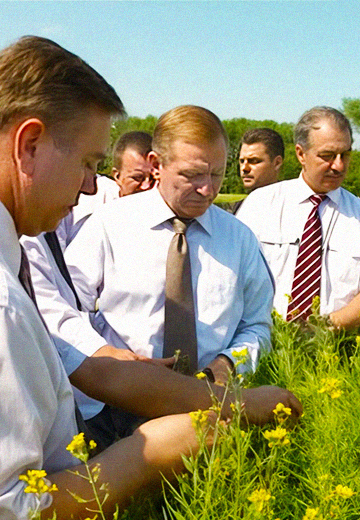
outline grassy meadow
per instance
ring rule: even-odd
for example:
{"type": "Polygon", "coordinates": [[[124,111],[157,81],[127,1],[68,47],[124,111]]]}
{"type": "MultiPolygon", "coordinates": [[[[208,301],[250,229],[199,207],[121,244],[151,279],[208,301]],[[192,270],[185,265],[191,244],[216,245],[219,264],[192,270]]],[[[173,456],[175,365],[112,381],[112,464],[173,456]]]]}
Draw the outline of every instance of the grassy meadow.
{"type": "Polygon", "coordinates": [[[152,500],[138,500],[121,516],[122,520],[235,520],[239,519],[250,520],[331,520],[354,520],[360,517],[360,337],[329,330],[321,317],[314,317],[306,327],[287,323],[275,315],[272,353],[263,358],[256,373],[242,383],[249,387],[264,384],[275,384],[290,389],[303,402],[304,414],[299,423],[292,429],[287,424],[286,413],[280,411],[274,424],[261,428],[256,427],[240,428],[238,407],[231,424],[218,421],[215,443],[211,451],[203,449],[198,457],[186,461],[187,473],[178,477],[174,488],[165,482],[162,495],[152,500]]]}

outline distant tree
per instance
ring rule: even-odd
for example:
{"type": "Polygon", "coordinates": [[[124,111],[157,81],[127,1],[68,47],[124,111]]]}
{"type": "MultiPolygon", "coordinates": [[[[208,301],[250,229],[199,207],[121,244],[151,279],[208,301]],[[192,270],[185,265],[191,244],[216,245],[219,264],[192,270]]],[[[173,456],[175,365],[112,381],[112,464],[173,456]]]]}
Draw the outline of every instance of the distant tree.
{"type": "Polygon", "coordinates": [[[351,122],[354,128],[358,132],[360,132],[360,98],[345,98],[342,100],[343,106],[343,111],[346,116],[351,122]]]}
{"type": "MultiPolygon", "coordinates": [[[[222,188],[220,193],[244,193],[244,189],[240,180],[238,160],[239,144],[243,135],[249,128],[266,127],[276,130],[283,137],[285,145],[285,157],[280,180],[295,178],[299,175],[301,168],[296,156],[293,141],[293,124],[284,122],[280,123],[270,120],[259,121],[242,118],[235,118],[230,120],[224,120],[223,123],[229,137],[229,150],[226,173],[222,188]]],[[[149,114],[146,118],[130,117],[123,121],[116,121],[113,125],[111,133],[111,146],[123,133],[135,130],[145,131],[152,134],[158,118],[149,114]]],[[[360,197],[360,151],[353,150],[348,175],[344,182],[344,187],[356,195],[360,197]]],[[[344,111],[355,127],[360,129],[360,99],[347,99],[343,99],[344,111]],[[351,106],[351,111],[346,113],[347,108],[351,106]]],[[[111,175],[112,161],[110,153],[98,173],[111,175]]]]}

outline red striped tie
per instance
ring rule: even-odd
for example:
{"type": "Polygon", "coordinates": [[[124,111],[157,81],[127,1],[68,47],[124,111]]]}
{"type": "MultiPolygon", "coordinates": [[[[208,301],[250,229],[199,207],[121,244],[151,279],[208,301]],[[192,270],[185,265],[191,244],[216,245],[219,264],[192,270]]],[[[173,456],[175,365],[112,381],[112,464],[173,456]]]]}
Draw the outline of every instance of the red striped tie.
{"type": "Polygon", "coordinates": [[[305,225],[299,248],[295,269],[291,293],[291,301],[289,302],[286,320],[291,321],[299,319],[306,319],[311,313],[311,309],[313,298],[320,295],[321,268],[322,258],[322,235],[321,222],[318,211],[319,204],[327,197],[323,194],[315,194],[309,197],[314,206],[311,211],[305,225]]]}

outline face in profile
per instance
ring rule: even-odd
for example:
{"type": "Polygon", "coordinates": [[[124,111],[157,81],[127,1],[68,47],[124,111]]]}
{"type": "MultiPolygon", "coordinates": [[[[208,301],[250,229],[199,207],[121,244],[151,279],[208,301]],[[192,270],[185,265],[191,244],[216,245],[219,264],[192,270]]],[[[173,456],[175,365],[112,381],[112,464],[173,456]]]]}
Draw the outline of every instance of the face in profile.
{"type": "Polygon", "coordinates": [[[156,177],[159,181],[159,191],[167,204],[177,216],[184,218],[196,218],[204,213],[212,203],[220,190],[226,167],[227,151],[223,137],[219,137],[215,142],[202,142],[192,143],[179,139],[172,143],[169,155],[171,159],[163,165],[154,151],[150,153],[156,169],[156,177]]]}
{"type": "Polygon", "coordinates": [[[134,149],[128,148],[123,152],[120,170],[113,168],[113,175],[115,180],[119,186],[120,190],[120,196],[124,196],[143,191],[145,191],[152,188],[154,184],[153,169],[152,165],[148,159],[144,157],[134,149]]]}
{"type": "MultiPolygon", "coordinates": [[[[29,120],[28,126],[20,138],[24,142],[23,163],[32,173],[27,176],[28,182],[26,201],[26,206],[19,208],[19,215],[14,216],[18,226],[18,232],[32,236],[36,235],[43,231],[50,231],[55,229],[62,218],[69,214],[72,209],[77,203],[80,193],[94,194],[96,190],[95,177],[99,163],[105,158],[109,143],[111,123],[111,117],[98,109],[91,109],[87,115],[79,120],[75,119],[69,123],[62,130],[62,134],[66,137],[57,136],[56,131],[48,131],[40,120],[34,119],[29,120]],[[24,139],[28,139],[32,146],[26,146],[24,139]],[[27,150],[34,151],[27,157],[27,150]]],[[[26,120],[23,125],[28,125],[26,120]]]]}
{"type": "Polygon", "coordinates": [[[257,188],[277,182],[279,173],[283,160],[280,155],[272,159],[268,153],[265,144],[261,142],[250,144],[243,143],[240,150],[239,160],[240,170],[240,175],[245,189],[248,192],[252,191],[257,188]]]}
{"type": "Polygon", "coordinates": [[[319,122],[318,128],[309,130],[309,147],[305,149],[299,144],[296,145],[296,151],[298,159],[302,166],[303,177],[305,181],[315,193],[326,193],[340,187],[346,175],[350,163],[351,145],[351,136],[348,130],[342,130],[330,120],[325,119],[319,122]]]}

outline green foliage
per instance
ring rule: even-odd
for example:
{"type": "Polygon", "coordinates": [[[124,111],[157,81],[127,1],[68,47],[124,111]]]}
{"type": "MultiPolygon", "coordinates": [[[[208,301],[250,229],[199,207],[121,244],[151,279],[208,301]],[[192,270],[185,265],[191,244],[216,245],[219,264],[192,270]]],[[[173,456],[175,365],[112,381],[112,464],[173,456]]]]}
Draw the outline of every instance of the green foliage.
{"type": "Polygon", "coordinates": [[[343,111],[346,116],[351,122],[353,126],[356,131],[360,132],[360,98],[345,98],[342,100],[343,104],[343,111]]]}
{"type": "MultiPolygon", "coordinates": [[[[280,180],[296,178],[299,175],[301,168],[296,156],[293,141],[293,124],[287,123],[280,123],[270,120],[259,121],[242,118],[235,118],[230,120],[224,120],[223,123],[229,137],[229,151],[225,178],[221,190],[221,194],[244,194],[245,192],[242,184],[240,180],[238,160],[239,146],[240,141],[244,133],[250,129],[260,127],[268,127],[273,129],[280,133],[284,140],[285,146],[285,158],[280,176],[280,180]]],[[[116,121],[113,125],[111,131],[111,148],[120,136],[124,133],[135,130],[139,130],[152,134],[157,122],[157,118],[149,114],[146,118],[130,117],[128,119],[116,121]]],[[[360,152],[353,151],[348,175],[343,185],[347,189],[356,195],[360,197],[360,152]]],[[[344,107],[347,101],[352,108],[353,117],[349,115],[350,119],[355,117],[357,113],[358,120],[360,125],[360,100],[344,100],[344,107]],[[355,102],[359,102],[357,106],[355,102]]],[[[112,160],[110,153],[97,173],[111,176],[112,160]]]]}
{"type": "Polygon", "coordinates": [[[264,436],[274,438],[275,424],[261,428],[252,426],[244,430],[240,425],[237,411],[231,424],[218,423],[213,448],[209,450],[202,448],[199,455],[185,461],[187,473],[179,476],[175,486],[165,483],[162,501],[153,501],[149,509],[137,501],[123,517],[135,520],[238,520],[308,520],[312,519],[354,520],[359,518],[360,504],[360,479],[359,462],[360,440],[360,337],[335,332],[326,327],[324,319],[314,317],[306,327],[286,323],[275,315],[271,353],[262,359],[256,373],[246,381],[247,386],[274,384],[289,388],[303,402],[304,414],[299,423],[291,431],[286,422],[277,426],[286,429],[282,439],[289,439],[289,443],[282,440],[271,443],[264,436]]]}

